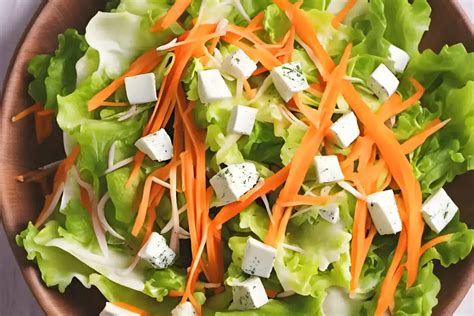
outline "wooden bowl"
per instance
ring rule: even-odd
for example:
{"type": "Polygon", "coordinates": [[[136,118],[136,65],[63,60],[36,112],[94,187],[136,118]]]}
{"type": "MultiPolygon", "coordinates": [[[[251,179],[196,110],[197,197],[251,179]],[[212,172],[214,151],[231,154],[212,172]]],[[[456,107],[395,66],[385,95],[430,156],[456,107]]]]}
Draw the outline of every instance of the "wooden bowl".
{"type": "MultiPolygon", "coordinates": [[[[76,281],[68,288],[65,294],[60,294],[57,289],[45,287],[35,264],[26,260],[25,251],[16,246],[14,239],[16,234],[25,228],[28,222],[35,218],[43,202],[43,197],[37,186],[17,183],[14,176],[61,158],[63,154],[61,137],[59,131],[43,145],[39,147],[35,142],[33,126],[29,118],[13,125],[9,118],[33,102],[27,95],[27,86],[30,80],[26,72],[27,63],[34,56],[41,53],[52,53],[57,46],[57,35],[70,27],[83,30],[90,19],[97,11],[103,9],[105,1],[89,0],[50,0],[44,2],[33,19],[22,40],[11,64],[5,87],[0,116],[0,209],[6,233],[25,279],[45,313],[49,315],[97,315],[104,303],[103,298],[96,289],[85,289],[76,281]]],[[[470,52],[474,49],[474,39],[472,26],[455,0],[431,0],[433,11],[431,29],[426,35],[421,48],[432,48],[437,51],[445,44],[463,43],[470,52]]],[[[449,269],[439,269],[438,274],[442,282],[442,289],[439,295],[439,303],[435,310],[436,315],[452,315],[473,282],[474,257],[471,253],[469,258],[449,269]]],[[[471,211],[474,200],[471,187],[474,182],[474,173],[457,178],[455,182],[448,186],[448,190],[462,210],[462,217],[472,228],[474,225],[474,215],[471,211]]]]}

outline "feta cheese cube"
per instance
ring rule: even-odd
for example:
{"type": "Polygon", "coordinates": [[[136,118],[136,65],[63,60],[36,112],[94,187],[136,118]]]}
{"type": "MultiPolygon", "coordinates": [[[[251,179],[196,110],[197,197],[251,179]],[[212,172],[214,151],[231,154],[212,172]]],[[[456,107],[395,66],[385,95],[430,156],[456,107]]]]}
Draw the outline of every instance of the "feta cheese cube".
{"type": "Polygon", "coordinates": [[[276,249],[261,242],[251,237],[247,241],[245,253],[242,262],[241,268],[244,272],[248,274],[265,278],[269,278],[274,264],[276,253],[276,249]]]}
{"type": "Polygon", "coordinates": [[[389,59],[393,62],[395,71],[399,73],[403,73],[410,59],[410,57],[407,52],[394,45],[390,45],[389,48],[389,59]]]}
{"type": "Polygon", "coordinates": [[[303,91],[309,87],[307,80],[304,75],[302,69],[300,62],[291,62],[278,67],[273,68],[271,72],[271,76],[275,87],[285,102],[287,102],[297,93],[303,91]]]}
{"type": "Polygon", "coordinates": [[[387,190],[372,194],[367,197],[368,208],[373,222],[377,230],[380,235],[395,234],[402,230],[402,225],[397,206],[393,190],[387,190]]]}
{"type": "Polygon", "coordinates": [[[198,91],[200,99],[202,103],[209,103],[233,97],[228,87],[219,70],[215,69],[210,70],[203,70],[198,72],[198,91]]]}
{"type": "Polygon", "coordinates": [[[170,137],[164,129],[160,129],[160,130],[152,134],[143,137],[138,140],[135,144],[135,146],[153,160],[160,162],[170,160],[173,156],[173,145],[170,137]]]}
{"type": "Polygon", "coordinates": [[[171,316],[192,316],[196,315],[196,313],[193,306],[192,305],[189,301],[185,302],[185,303],[177,305],[171,312],[171,316]]]}
{"type": "Polygon", "coordinates": [[[330,223],[334,223],[333,224],[338,222],[340,218],[340,210],[337,204],[332,203],[323,207],[319,209],[319,215],[324,219],[330,223]]]}
{"type": "Polygon", "coordinates": [[[239,49],[227,57],[224,61],[222,65],[222,71],[227,73],[232,76],[238,79],[246,79],[250,77],[257,68],[257,63],[252,60],[243,50],[239,49]]]}
{"type": "Polygon", "coordinates": [[[344,180],[344,176],[341,169],[337,156],[314,156],[314,163],[316,174],[316,178],[318,183],[322,184],[326,183],[337,182],[344,180]]]}
{"type": "Polygon", "coordinates": [[[368,84],[370,88],[377,96],[381,101],[385,101],[387,99],[393,94],[395,93],[399,85],[399,81],[396,77],[384,64],[380,64],[370,76],[369,81],[368,79],[368,84]]]}
{"type": "Polygon", "coordinates": [[[133,312],[130,311],[113,304],[109,302],[107,302],[104,309],[100,312],[99,316],[140,316],[140,314],[133,312]]]}
{"type": "Polygon", "coordinates": [[[169,248],[164,237],[157,233],[153,232],[146,243],[141,249],[138,255],[141,259],[148,261],[154,268],[159,269],[164,269],[170,266],[173,262],[176,256],[173,250],[169,248]]]}
{"type": "Polygon", "coordinates": [[[256,309],[268,303],[268,298],[265,289],[261,280],[257,277],[251,277],[245,281],[232,285],[233,301],[228,309],[233,310],[247,310],[256,309]]]}
{"type": "Polygon", "coordinates": [[[245,135],[250,135],[252,132],[258,111],[257,109],[241,105],[238,105],[233,108],[227,127],[227,131],[231,133],[235,133],[245,135]]]}
{"type": "Polygon", "coordinates": [[[155,74],[153,73],[148,73],[144,74],[125,78],[125,88],[128,100],[132,104],[140,104],[157,101],[156,83],[155,74]]]}
{"type": "Polygon", "coordinates": [[[333,134],[337,142],[338,146],[343,148],[347,148],[360,135],[360,132],[356,117],[353,112],[349,112],[340,117],[330,128],[330,130],[333,134]]]}
{"type": "Polygon", "coordinates": [[[422,214],[425,221],[431,229],[437,233],[440,233],[453,218],[456,213],[458,208],[442,187],[433,194],[423,203],[422,210],[422,214]]]}
{"type": "Polygon", "coordinates": [[[215,176],[210,179],[210,182],[218,198],[222,203],[227,204],[237,200],[255,186],[259,179],[259,175],[254,164],[252,163],[240,163],[238,164],[232,164],[218,172],[215,176]]]}

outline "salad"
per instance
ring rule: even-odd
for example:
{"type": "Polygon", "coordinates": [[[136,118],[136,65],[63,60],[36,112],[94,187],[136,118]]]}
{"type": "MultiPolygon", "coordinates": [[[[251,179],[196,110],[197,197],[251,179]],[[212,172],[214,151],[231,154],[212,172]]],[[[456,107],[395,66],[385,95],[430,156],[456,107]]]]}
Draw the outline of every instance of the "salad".
{"type": "Polygon", "coordinates": [[[17,236],[17,242],[37,264],[46,285],[64,292],[75,278],[86,287],[96,286],[108,301],[100,315],[431,315],[441,285],[433,269],[436,263],[448,268],[468,256],[473,247],[474,231],[459,220],[458,207],[442,186],[474,168],[474,66],[474,56],[460,44],[445,47],[439,52],[417,50],[422,36],[429,29],[431,9],[426,0],[302,0],[112,0],[88,22],[84,35],[70,28],[58,36],[59,47],[52,55],[36,55],[27,66],[32,78],[28,91],[36,103],[13,118],[13,122],[34,114],[38,143],[47,140],[56,122],[63,132],[66,158],[17,177],[19,181],[40,183],[46,199],[38,218],[17,236]],[[53,187],[48,187],[48,177],[54,176],[53,187]]]}

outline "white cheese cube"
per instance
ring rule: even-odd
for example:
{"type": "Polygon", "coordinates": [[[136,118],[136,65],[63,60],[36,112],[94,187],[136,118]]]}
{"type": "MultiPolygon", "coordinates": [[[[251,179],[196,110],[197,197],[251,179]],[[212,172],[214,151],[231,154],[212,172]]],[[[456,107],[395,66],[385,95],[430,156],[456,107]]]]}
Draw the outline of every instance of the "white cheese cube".
{"type": "Polygon", "coordinates": [[[232,285],[233,301],[230,306],[228,310],[247,310],[256,309],[268,303],[268,298],[265,289],[261,280],[257,277],[251,277],[245,281],[232,285]]]}
{"type": "Polygon", "coordinates": [[[396,92],[399,84],[399,80],[396,77],[384,64],[380,64],[370,76],[369,81],[368,79],[368,84],[370,88],[376,95],[381,101],[385,101],[387,99],[396,92]]]}
{"type": "Polygon", "coordinates": [[[154,268],[159,269],[164,269],[170,266],[173,262],[176,256],[173,250],[169,248],[164,237],[154,231],[140,251],[138,255],[141,259],[148,261],[154,268]]]}
{"type": "Polygon", "coordinates": [[[250,77],[257,68],[257,63],[252,60],[243,50],[239,49],[227,57],[224,61],[222,65],[222,71],[227,73],[232,76],[238,79],[246,79],[250,77]]]}
{"type": "Polygon", "coordinates": [[[196,315],[196,313],[193,306],[192,305],[189,301],[185,302],[185,303],[177,305],[171,312],[171,316],[192,316],[196,315]]]}
{"type": "Polygon", "coordinates": [[[144,74],[125,78],[125,87],[128,100],[131,104],[140,104],[157,101],[155,73],[148,73],[144,74]]]}
{"type": "Polygon", "coordinates": [[[380,235],[395,234],[402,230],[402,225],[397,206],[393,190],[387,190],[372,194],[367,197],[368,208],[373,222],[377,230],[380,235]]]}
{"type": "Polygon", "coordinates": [[[120,307],[109,302],[107,302],[104,309],[100,312],[99,316],[140,316],[140,314],[139,313],[135,313],[120,307]]]}
{"type": "Polygon", "coordinates": [[[276,249],[261,242],[251,237],[247,241],[245,253],[242,262],[241,268],[244,272],[248,274],[265,278],[269,278],[274,264],[276,253],[276,249]]]}
{"type": "Polygon", "coordinates": [[[198,91],[200,99],[202,103],[209,103],[233,97],[228,87],[219,70],[215,69],[210,70],[203,70],[198,72],[198,91]]]}
{"type": "Polygon", "coordinates": [[[160,129],[160,130],[154,133],[141,138],[135,143],[135,146],[153,160],[160,162],[170,160],[173,156],[173,145],[170,137],[164,129],[160,129]]]}
{"type": "Polygon", "coordinates": [[[227,127],[227,131],[231,133],[235,133],[245,135],[250,135],[252,132],[258,111],[257,109],[241,105],[238,105],[233,108],[227,127]]]}
{"type": "Polygon", "coordinates": [[[301,65],[299,62],[291,62],[278,67],[273,68],[271,72],[271,76],[275,87],[284,101],[287,102],[297,93],[306,90],[309,86],[307,81],[303,73],[301,65]]]}
{"type": "Polygon", "coordinates": [[[316,174],[316,178],[318,183],[322,184],[326,183],[337,182],[344,180],[344,176],[341,169],[337,156],[314,156],[314,163],[316,174]]]}
{"type": "Polygon", "coordinates": [[[252,163],[241,163],[239,164],[232,164],[218,172],[215,176],[210,179],[210,182],[220,202],[227,204],[238,200],[242,196],[255,186],[259,179],[259,175],[254,164],[252,163]]]}
{"type": "Polygon", "coordinates": [[[347,148],[360,135],[360,131],[355,114],[353,112],[349,112],[340,117],[330,128],[330,130],[333,134],[336,140],[338,145],[343,148],[347,148]]]}
{"type": "Polygon", "coordinates": [[[453,218],[456,213],[458,208],[443,188],[441,188],[433,194],[423,203],[422,210],[423,217],[425,221],[431,229],[437,233],[440,233],[453,218]]]}
{"type": "Polygon", "coordinates": [[[324,219],[330,223],[334,223],[333,224],[338,222],[340,218],[340,210],[337,204],[332,203],[323,207],[319,209],[319,215],[324,219]]]}
{"type": "Polygon", "coordinates": [[[410,59],[410,57],[407,52],[394,45],[390,45],[389,48],[389,59],[393,62],[395,71],[399,73],[403,73],[410,59]]]}

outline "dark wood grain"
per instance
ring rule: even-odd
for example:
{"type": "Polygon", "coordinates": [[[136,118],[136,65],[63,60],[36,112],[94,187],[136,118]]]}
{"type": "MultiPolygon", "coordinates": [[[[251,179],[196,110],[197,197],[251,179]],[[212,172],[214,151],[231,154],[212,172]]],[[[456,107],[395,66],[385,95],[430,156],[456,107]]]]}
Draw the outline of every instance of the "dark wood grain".
{"type": "MultiPolygon", "coordinates": [[[[25,92],[30,79],[26,73],[27,62],[36,54],[53,52],[57,45],[56,36],[70,26],[83,31],[86,24],[95,13],[102,8],[104,1],[92,0],[50,0],[42,6],[33,20],[23,40],[11,65],[9,77],[7,77],[3,100],[1,104],[0,123],[0,208],[6,233],[24,277],[41,306],[47,315],[96,315],[103,304],[103,299],[96,289],[86,290],[76,282],[62,296],[55,288],[49,289],[45,287],[34,264],[26,260],[24,251],[15,245],[14,236],[25,227],[28,222],[35,217],[42,204],[42,196],[34,185],[22,185],[14,181],[14,176],[63,157],[60,133],[41,146],[36,145],[31,121],[25,120],[12,126],[9,118],[32,102],[25,92]]],[[[431,0],[431,4],[433,8],[432,25],[421,46],[438,50],[445,44],[463,42],[469,51],[474,50],[474,39],[472,26],[459,7],[456,0],[431,0]]],[[[439,296],[439,304],[435,309],[435,315],[451,315],[458,305],[473,282],[474,255],[471,255],[467,260],[449,269],[437,269],[442,282],[442,289],[439,296]]],[[[474,215],[473,211],[474,197],[472,190],[474,175],[470,173],[461,177],[448,186],[448,190],[462,210],[461,216],[472,228],[474,225],[474,215]]]]}

